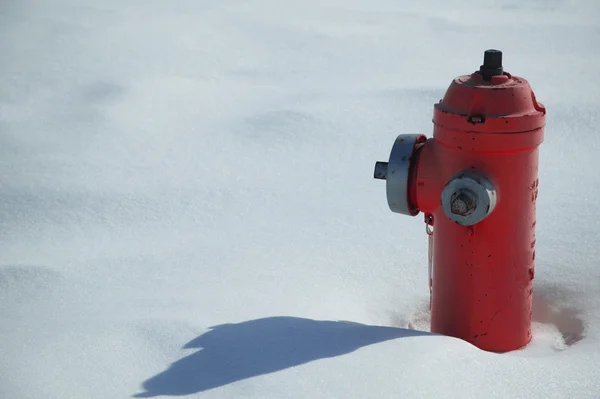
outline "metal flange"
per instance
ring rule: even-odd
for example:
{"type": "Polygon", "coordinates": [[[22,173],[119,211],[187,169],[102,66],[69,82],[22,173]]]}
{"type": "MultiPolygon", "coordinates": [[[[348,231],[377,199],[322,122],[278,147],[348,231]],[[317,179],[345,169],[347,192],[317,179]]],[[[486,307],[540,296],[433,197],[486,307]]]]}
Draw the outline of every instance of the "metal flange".
{"type": "Polygon", "coordinates": [[[418,215],[419,211],[416,207],[410,204],[409,193],[409,180],[416,150],[427,140],[425,136],[421,134],[401,134],[396,138],[390,154],[388,162],[376,162],[374,173],[374,178],[379,179],[386,180],[386,190],[388,206],[392,212],[412,216],[418,215]]]}

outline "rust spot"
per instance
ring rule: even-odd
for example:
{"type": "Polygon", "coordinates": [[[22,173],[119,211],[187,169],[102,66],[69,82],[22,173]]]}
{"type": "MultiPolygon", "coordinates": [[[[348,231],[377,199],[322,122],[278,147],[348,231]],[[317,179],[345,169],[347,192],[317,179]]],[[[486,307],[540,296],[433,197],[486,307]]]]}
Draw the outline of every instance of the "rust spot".
{"type": "Polygon", "coordinates": [[[464,149],[463,148],[463,147],[459,145],[456,147],[460,150],[464,149]]]}
{"type": "Polygon", "coordinates": [[[528,270],[529,275],[529,279],[532,280],[534,279],[534,269],[533,267],[528,270]]]}
{"type": "Polygon", "coordinates": [[[531,245],[530,243],[532,250],[535,246],[536,242],[535,238],[531,243],[531,245]]]}
{"type": "Polygon", "coordinates": [[[398,141],[401,143],[402,143],[406,140],[403,138],[402,138],[398,141]]]}
{"type": "Polygon", "coordinates": [[[536,221],[534,221],[531,226],[531,228],[535,228],[536,224],[536,221]]]}
{"type": "Polygon", "coordinates": [[[491,258],[493,256],[490,254],[489,253],[488,258],[491,258]]]}
{"type": "Polygon", "coordinates": [[[403,156],[401,159],[402,161],[406,161],[407,160],[407,156],[403,156]]]}
{"type": "Polygon", "coordinates": [[[419,181],[418,183],[417,181],[417,186],[419,187],[423,187],[425,186],[425,182],[421,181],[419,181]]]}
{"type": "Polygon", "coordinates": [[[535,261],[535,258],[536,254],[534,249],[532,257],[532,261],[535,261]]]}

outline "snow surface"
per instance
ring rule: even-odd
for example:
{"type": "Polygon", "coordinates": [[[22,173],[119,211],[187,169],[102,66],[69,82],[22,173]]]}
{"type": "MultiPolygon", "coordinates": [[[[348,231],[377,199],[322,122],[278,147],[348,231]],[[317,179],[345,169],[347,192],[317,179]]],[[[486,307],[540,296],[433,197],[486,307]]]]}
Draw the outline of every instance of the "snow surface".
{"type": "Polygon", "coordinates": [[[0,3],[0,391],[0,399],[134,398],[164,395],[223,398],[600,398],[600,260],[598,215],[600,124],[600,3],[596,0],[392,1],[160,0],[8,0],[0,3]],[[506,71],[527,78],[548,110],[546,139],[541,148],[533,343],[526,349],[501,355],[484,352],[463,341],[419,331],[428,329],[427,250],[423,217],[402,217],[388,211],[383,183],[372,178],[374,161],[385,160],[397,133],[431,132],[432,109],[454,77],[477,69],[486,48],[503,49],[506,71]]]}

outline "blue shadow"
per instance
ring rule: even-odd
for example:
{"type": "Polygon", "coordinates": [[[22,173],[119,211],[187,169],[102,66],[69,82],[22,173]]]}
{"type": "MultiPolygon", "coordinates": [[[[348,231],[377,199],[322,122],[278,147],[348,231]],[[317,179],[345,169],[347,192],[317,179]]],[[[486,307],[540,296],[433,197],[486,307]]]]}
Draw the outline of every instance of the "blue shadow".
{"type": "Polygon", "coordinates": [[[362,347],[397,338],[431,335],[427,332],[389,327],[374,326],[342,321],[318,321],[309,319],[290,317],[270,317],[233,324],[227,324],[211,327],[209,331],[186,344],[183,348],[201,348],[200,350],[171,364],[168,369],[142,383],[146,392],[135,394],[137,398],[152,397],[162,395],[179,396],[197,393],[226,385],[241,380],[286,369],[320,359],[340,356],[354,351],[362,347]]]}

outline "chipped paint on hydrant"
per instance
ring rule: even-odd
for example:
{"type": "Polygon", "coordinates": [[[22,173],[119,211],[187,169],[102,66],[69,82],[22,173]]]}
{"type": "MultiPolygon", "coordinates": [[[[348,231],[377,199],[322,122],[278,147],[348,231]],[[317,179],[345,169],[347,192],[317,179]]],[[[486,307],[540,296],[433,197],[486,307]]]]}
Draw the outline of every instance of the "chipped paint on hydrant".
{"type": "Polygon", "coordinates": [[[487,49],[480,69],[471,74],[454,78],[441,101],[434,105],[433,139],[417,133],[397,136],[387,162],[376,162],[374,178],[386,180],[387,205],[393,212],[413,216],[423,212],[430,240],[430,299],[432,332],[460,338],[484,350],[495,352],[505,352],[525,347],[531,341],[531,321],[535,252],[536,201],[538,193],[538,147],[543,142],[546,110],[537,100],[528,81],[504,71],[501,51],[487,49]]]}

